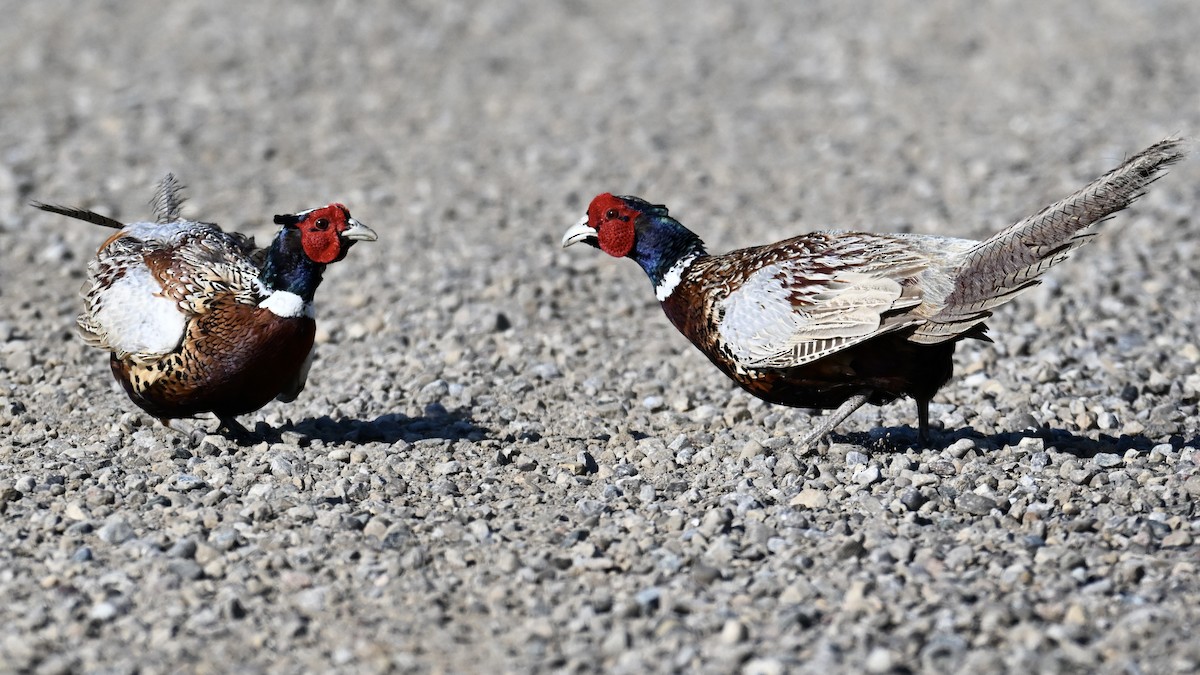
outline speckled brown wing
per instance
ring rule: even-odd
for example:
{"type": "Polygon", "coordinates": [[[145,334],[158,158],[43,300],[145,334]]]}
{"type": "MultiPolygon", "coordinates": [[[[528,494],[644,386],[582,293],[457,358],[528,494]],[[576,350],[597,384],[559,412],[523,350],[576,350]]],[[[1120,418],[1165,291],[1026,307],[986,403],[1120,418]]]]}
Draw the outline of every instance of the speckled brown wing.
{"type": "Polygon", "coordinates": [[[739,370],[790,368],[813,362],[867,340],[920,323],[923,319],[910,311],[923,301],[924,291],[921,281],[939,262],[903,236],[823,232],[806,235],[774,244],[699,259],[686,273],[686,294],[702,299],[700,322],[685,329],[698,332],[694,340],[725,356],[739,370]]]}
{"type": "Polygon", "coordinates": [[[140,364],[150,363],[177,349],[191,320],[210,311],[216,299],[226,294],[247,305],[255,306],[268,294],[252,262],[253,246],[245,237],[224,232],[215,225],[185,221],[169,223],[137,223],[129,225],[105,242],[89,266],[89,277],[82,291],[86,308],[77,321],[85,341],[140,364]]]}

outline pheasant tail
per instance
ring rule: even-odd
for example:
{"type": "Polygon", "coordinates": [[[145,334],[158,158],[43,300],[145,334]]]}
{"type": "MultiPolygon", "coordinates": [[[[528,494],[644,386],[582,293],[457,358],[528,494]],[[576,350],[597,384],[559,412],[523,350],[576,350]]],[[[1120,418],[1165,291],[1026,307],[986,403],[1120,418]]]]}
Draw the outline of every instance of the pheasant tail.
{"type": "Polygon", "coordinates": [[[172,173],[167,173],[160,182],[150,203],[154,210],[156,222],[161,223],[170,223],[181,219],[181,208],[186,199],[183,193],[185,186],[179,182],[172,173]]]}
{"type": "Polygon", "coordinates": [[[44,211],[61,215],[106,227],[120,230],[125,227],[124,223],[109,217],[85,209],[48,204],[36,200],[29,203],[34,207],[44,211]]]}
{"type": "Polygon", "coordinates": [[[1070,196],[1011,226],[967,251],[953,273],[953,287],[938,308],[912,338],[915,342],[936,343],[959,336],[988,317],[992,310],[1037,283],[1046,270],[1067,258],[1072,251],[1085,243],[1092,235],[1087,229],[1129,206],[1144,193],[1145,188],[1164,174],[1167,168],[1185,156],[1180,139],[1168,139],[1149,147],[1070,196]]]}

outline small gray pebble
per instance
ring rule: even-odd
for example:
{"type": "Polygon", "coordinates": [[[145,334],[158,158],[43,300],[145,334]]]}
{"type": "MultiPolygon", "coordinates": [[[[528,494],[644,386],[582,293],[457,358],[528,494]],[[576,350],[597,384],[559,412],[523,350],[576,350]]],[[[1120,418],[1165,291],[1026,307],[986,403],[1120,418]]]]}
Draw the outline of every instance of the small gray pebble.
{"type": "Polygon", "coordinates": [[[955,503],[960,510],[976,515],[986,515],[990,513],[992,509],[999,508],[997,502],[993,499],[986,496],[968,492],[959,496],[955,503]]]}
{"type": "Polygon", "coordinates": [[[456,460],[450,460],[439,464],[435,468],[435,472],[441,475],[454,475],[463,472],[463,467],[462,463],[456,460]]]}
{"type": "Polygon", "coordinates": [[[193,558],[197,549],[197,545],[195,541],[189,538],[184,538],[174,543],[166,552],[167,557],[180,558],[193,558]]]}
{"type": "Polygon", "coordinates": [[[954,462],[944,459],[932,461],[929,465],[929,471],[936,475],[945,477],[957,475],[958,469],[954,462]]]}
{"type": "Polygon", "coordinates": [[[201,566],[193,560],[187,559],[178,559],[169,563],[168,568],[169,570],[183,579],[191,581],[201,578],[204,574],[201,566]]]}
{"type": "Polygon", "coordinates": [[[904,491],[900,498],[901,504],[905,506],[909,511],[916,511],[927,502],[926,498],[918,489],[910,488],[904,491]]]}
{"type": "Polygon", "coordinates": [[[531,368],[532,374],[536,377],[543,380],[551,380],[560,377],[561,373],[557,365],[552,362],[544,362],[536,365],[531,368]]]}
{"type": "Polygon", "coordinates": [[[1036,429],[1040,426],[1037,420],[1032,414],[1027,412],[1020,413],[1015,416],[1010,418],[1010,431],[1020,431],[1036,429]]]}
{"type": "Polygon", "coordinates": [[[639,494],[638,498],[641,503],[646,504],[654,502],[657,492],[653,484],[648,483],[644,483],[639,490],[639,494]]]}
{"type": "Polygon", "coordinates": [[[740,672],[744,675],[785,675],[788,671],[787,666],[780,660],[773,658],[753,658],[746,662],[740,672]]]}
{"type": "Polygon", "coordinates": [[[599,467],[594,458],[588,451],[580,451],[577,456],[577,460],[582,466],[586,474],[593,474],[599,472],[599,467]]]}
{"type": "Polygon", "coordinates": [[[230,528],[223,528],[215,531],[209,535],[209,542],[213,547],[219,551],[227,551],[231,550],[237,546],[240,539],[240,535],[237,530],[230,528]]]}
{"type": "Polygon", "coordinates": [[[437,401],[448,396],[449,392],[449,385],[445,380],[438,379],[423,386],[417,394],[416,400],[419,404],[424,405],[437,401]]]}
{"type": "Polygon", "coordinates": [[[94,605],[88,612],[88,618],[100,622],[105,622],[110,620],[117,616],[119,610],[115,604],[106,601],[102,601],[94,605]]]}
{"type": "Polygon", "coordinates": [[[845,461],[847,466],[865,465],[869,463],[870,459],[868,455],[859,451],[855,450],[847,453],[845,457],[845,461]]]}
{"type": "MultiPolygon", "coordinates": [[[[583,516],[588,517],[599,515],[605,512],[607,508],[603,501],[591,499],[581,499],[576,502],[576,508],[583,516]]],[[[615,488],[615,486],[609,486],[615,488]]]]}
{"type": "Polygon", "coordinates": [[[764,446],[757,440],[751,439],[745,443],[739,452],[739,459],[744,460],[749,460],[764,454],[765,450],[764,446]]]}
{"type": "Polygon", "coordinates": [[[186,492],[206,487],[206,482],[194,475],[188,474],[180,474],[175,477],[174,481],[176,489],[182,492],[186,492]]]}
{"type": "Polygon", "coordinates": [[[749,632],[745,624],[735,619],[731,619],[726,621],[720,633],[720,640],[727,645],[733,645],[745,641],[749,636],[749,632]]]}
{"type": "Polygon", "coordinates": [[[490,527],[485,520],[474,520],[467,524],[467,530],[471,533],[475,540],[481,543],[489,543],[492,539],[492,532],[490,527]]]}
{"type": "Polygon", "coordinates": [[[880,480],[881,476],[881,471],[879,467],[875,465],[870,465],[855,473],[851,480],[862,485],[870,485],[880,480]]]}
{"type": "Polygon", "coordinates": [[[131,539],[135,536],[135,532],[128,522],[120,518],[116,518],[108,522],[100,528],[98,535],[102,541],[111,544],[120,544],[131,539]]]}
{"type": "Polygon", "coordinates": [[[962,458],[971,450],[976,448],[976,442],[969,438],[962,438],[945,449],[947,453],[957,458],[962,458]]]}
{"type": "Polygon", "coordinates": [[[1039,472],[1049,465],[1050,460],[1049,453],[1042,451],[1033,453],[1030,457],[1030,467],[1033,472],[1039,472]]]}
{"type": "Polygon", "coordinates": [[[656,587],[650,587],[638,592],[635,597],[635,601],[643,614],[647,615],[652,614],[658,610],[661,602],[662,591],[656,587]]]}
{"type": "Polygon", "coordinates": [[[722,578],[722,573],[718,568],[702,563],[698,563],[692,566],[692,579],[697,583],[703,586],[706,586],[722,578]]]}
{"type": "Polygon", "coordinates": [[[632,463],[623,461],[614,467],[614,475],[619,478],[625,478],[635,476],[639,474],[637,467],[632,463]]]}
{"type": "Polygon", "coordinates": [[[510,446],[508,447],[503,447],[497,450],[494,459],[497,465],[506,466],[513,463],[515,455],[517,454],[515,448],[510,446]]]}
{"type": "Polygon", "coordinates": [[[456,496],[460,494],[460,490],[457,484],[452,481],[445,479],[439,479],[434,481],[430,486],[430,492],[437,495],[456,496]]]}

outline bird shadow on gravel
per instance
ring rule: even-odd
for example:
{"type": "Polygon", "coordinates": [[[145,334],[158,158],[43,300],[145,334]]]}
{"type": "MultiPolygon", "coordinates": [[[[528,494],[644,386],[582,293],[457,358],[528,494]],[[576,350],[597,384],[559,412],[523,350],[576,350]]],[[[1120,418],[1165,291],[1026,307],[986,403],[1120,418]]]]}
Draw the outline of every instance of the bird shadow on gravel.
{"type": "Polygon", "coordinates": [[[460,410],[449,411],[439,406],[430,406],[421,417],[411,417],[398,413],[390,413],[368,420],[349,418],[334,419],[327,415],[288,423],[268,433],[282,438],[290,433],[299,434],[301,443],[319,441],[327,444],[345,444],[358,445],[377,442],[391,444],[401,441],[412,442],[429,439],[445,439],[452,440],[485,438],[489,430],[476,424],[468,412],[460,410]]]}
{"type": "Polygon", "coordinates": [[[903,452],[910,449],[946,450],[965,438],[973,441],[976,448],[985,452],[1008,446],[1017,446],[1025,438],[1042,439],[1044,448],[1052,448],[1082,458],[1090,458],[1102,453],[1122,454],[1132,449],[1140,453],[1149,453],[1154,446],[1167,443],[1176,451],[1186,446],[1197,447],[1200,438],[1189,439],[1175,434],[1167,440],[1157,440],[1141,435],[1122,435],[1118,437],[1100,434],[1098,439],[1078,435],[1066,430],[1045,428],[986,434],[969,427],[950,430],[932,431],[929,444],[919,444],[916,430],[910,427],[881,427],[871,431],[832,435],[831,439],[858,445],[880,452],[903,452]]]}

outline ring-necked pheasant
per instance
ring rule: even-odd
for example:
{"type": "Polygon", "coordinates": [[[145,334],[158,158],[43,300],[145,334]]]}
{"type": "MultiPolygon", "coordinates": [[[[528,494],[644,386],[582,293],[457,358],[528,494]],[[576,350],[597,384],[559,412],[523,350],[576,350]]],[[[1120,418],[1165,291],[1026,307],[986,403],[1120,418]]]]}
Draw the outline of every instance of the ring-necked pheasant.
{"type": "Polygon", "coordinates": [[[863,403],[879,405],[907,395],[917,402],[920,441],[928,442],[929,402],[952,375],[952,354],[958,341],[968,338],[987,340],[985,323],[993,309],[1039,282],[1037,278],[1091,238],[1086,228],[1129,206],[1170,165],[1183,157],[1180,140],[1165,140],[1145,150],[1082,189],[984,241],[915,234],[879,234],[833,231],[812,233],[767,245],[710,256],[699,237],[668,215],[667,208],[635,197],[601,194],[593,199],[584,218],[564,233],[563,247],[583,241],[613,256],[632,258],[647,273],[669,321],[721,370],[751,394],[772,403],[805,408],[837,409],[798,442],[802,446],[815,445],[863,403]]]}
{"type": "Polygon", "coordinates": [[[293,401],[304,387],[311,362],[315,331],[313,297],[326,265],[342,260],[354,241],[375,241],[376,233],[353,218],[341,203],[274,218],[282,227],[267,250],[256,249],[251,238],[222,231],[217,225],[181,219],[182,187],[170,173],[161,182],[153,200],[156,221],[126,224],[90,211],[35,202],[37,208],[119,230],[100,246],[81,291],[85,307],[77,322],[85,342],[110,352],[111,370],[135,404],[173,429],[172,421],[206,412],[215,413],[223,428],[235,434],[247,433],[234,417],[257,410],[272,400],[293,401]]]}

